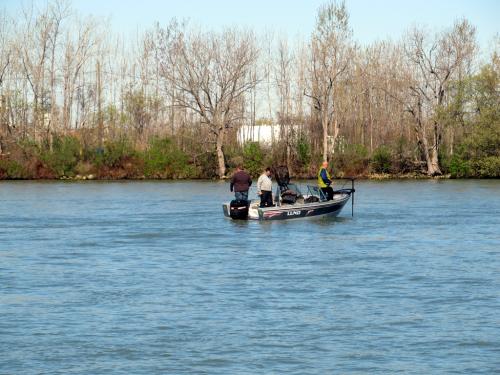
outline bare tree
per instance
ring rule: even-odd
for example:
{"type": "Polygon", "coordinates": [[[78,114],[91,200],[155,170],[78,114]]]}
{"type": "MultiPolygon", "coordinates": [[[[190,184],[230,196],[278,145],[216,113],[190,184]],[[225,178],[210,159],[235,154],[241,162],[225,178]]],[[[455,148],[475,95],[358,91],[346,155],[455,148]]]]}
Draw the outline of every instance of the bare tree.
{"type": "Polygon", "coordinates": [[[295,63],[296,67],[295,72],[295,79],[292,85],[296,116],[299,121],[300,128],[299,131],[302,132],[304,131],[303,126],[305,119],[306,113],[304,101],[305,101],[304,95],[307,85],[307,77],[308,55],[308,50],[307,46],[301,41],[297,47],[297,51],[295,54],[295,63]]]}
{"type": "Polygon", "coordinates": [[[456,75],[464,65],[469,64],[473,57],[476,49],[475,28],[464,19],[455,23],[452,29],[435,35],[430,41],[425,32],[416,28],[409,33],[405,45],[405,50],[409,65],[410,73],[408,88],[413,107],[410,111],[414,118],[417,125],[415,129],[418,141],[422,148],[422,152],[427,165],[427,173],[432,176],[442,174],[439,162],[439,153],[442,140],[442,125],[439,120],[438,114],[445,106],[451,83],[456,79],[456,75]]]}
{"type": "Polygon", "coordinates": [[[164,78],[168,80],[179,94],[175,97],[177,105],[194,111],[209,128],[214,136],[218,163],[218,174],[220,178],[225,177],[226,169],[223,148],[227,129],[237,121],[241,119],[240,102],[246,93],[254,87],[257,83],[252,73],[258,54],[253,34],[248,32],[239,32],[235,30],[226,30],[219,33],[212,32],[208,33],[171,29],[159,31],[158,47],[161,53],[161,72],[164,78]]]}
{"type": "Polygon", "coordinates": [[[292,130],[291,113],[292,87],[292,80],[294,57],[291,52],[285,39],[279,41],[277,61],[277,67],[274,72],[275,84],[277,89],[280,106],[279,105],[278,122],[280,125],[280,132],[281,138],[285,143],[285,159],[287,167],[291,172],[291,165],[290,156],[293,137],[291,136],[292,130]]]}
{"type": "Polygon", "coordinates": [[[316,23],[316,27],[311,42],[311,64],[310,68],[311,80],[310,93],[303,92],[312,99],[314,108],[318,111],[322,128],[323,159],[327,160],[330,149],[328,145],[329,135],[329,129],[333,127],[332,147],[339,133],[339,126],[336,114],[336,91],[339,78],[345,73],[349,65],[351,31],[348,24],[348,14],[344,2],[339,3],[333,2],[320,8],[316,23]]]}
{"type": "Polygon", "coordinates": [[[5,13],[0,12],[0,91],[3,86],[3,80],[7,72],[7,69],[9,66],[13,57],[13,47],[12,42],[10,39],[11,35],[10,35],[12,23],[5,13]]]}
{"type": "Polygon", "coordinates": [[[89,61],[95,52],[95,48],[98,42],[97,24],[92,18],[85,20],[78,20],[73,27],[68,32],[65,37],[63,64],[63,110],[62,123],[65,130],[69,129],[72,121],[72,111],[75,95],[81,99],[84,94],[85,88],[83,83],[84,79],[82,76],[84,67],[89,61]]]}
{"type": "Polygon", "coordinates": [[[50,115],[50,122],[56,122],[56,110],[57,106],[56,101],[56,81],[57,67],[58,63],[56,53],[59,46],[59,38],[61,31],[63,21],[71,15],[70,7],[68,2],[64,0],[58,0],[49,6],[49,13],[52,20],[52,29],[49,35],[50,53],[50,115]]]}
{"type": "Polygon", "coordinates": [[[34,138],[37,139],[37,131],[44,119],[44,115],[47,105],[45,84],[46,76],[46,65],[49,58],[50,49],[50,38],[54,25],[48,7],[38,14],[33,7],[29,9],[24,9],[24,23],[21,44],[18,46],[25,77],[31,87],[33,99],[33,124],[34,138]]]}
{"type": "Polygon", "coordinates": [[[11,65],[13,58],[13,45],[11,40],[10,40],[12,28],[12,23],[5,13],[0,12],[0,154],[2,154],[4,150],[3,141],[7,133],[10,133],[11,128],[10,128],[8,119],[7,96],[4,92],[4,79],[8,72],[9,65],[11,65]]]}

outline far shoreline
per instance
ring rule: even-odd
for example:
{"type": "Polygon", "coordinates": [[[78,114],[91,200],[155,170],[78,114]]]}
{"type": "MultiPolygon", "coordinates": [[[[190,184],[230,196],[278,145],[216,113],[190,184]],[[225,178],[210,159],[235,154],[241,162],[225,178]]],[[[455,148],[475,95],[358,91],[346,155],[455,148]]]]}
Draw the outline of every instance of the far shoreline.
{"type": "MultiPolygon", "coordinates": [[[[138,177],[108,178],[104,177],[97,177],[93,175],[84,176],[78,175],[72,177],[66,176],[55,178],[4,178],[0,179],[1,182],[21,181],[32,182],[86,182],[90,181],[97,182],[114,182],[125,181],[136,182],[143,181],[147,182],[164,181],[174,182],[189,181],[223,182],[227,182],[231,178],[227,176],[221,179],[217,178],[148,178],[144,176],[138,177]]],[[[423,174],[410,173],[408,174],[374,174],[354,176],[335,176],[332,180],[349,180],[353,179],[357,181],[396,181],[425,180],[498,180],[498,178],[492,177],[485,178],[473,177],[468,177],[464,178],[454,177],[449,174],[437,176],[430,176],[423,174]]],[[[311,180],[315,180],[316,176],[297,175],[299,176],[292,176],[292,180],[298,181],[311,180]]]]}

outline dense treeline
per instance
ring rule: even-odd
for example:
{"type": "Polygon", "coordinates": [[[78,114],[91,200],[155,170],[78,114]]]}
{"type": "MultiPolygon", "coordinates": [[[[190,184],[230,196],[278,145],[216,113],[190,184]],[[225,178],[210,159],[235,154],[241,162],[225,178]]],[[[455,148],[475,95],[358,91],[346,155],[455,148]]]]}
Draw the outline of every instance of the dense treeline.
{"type": "Polygon", "coordinates": [[[15,15],[0,13],[0,178],[59,178],[81,176],[100,178],[208,178],[225,176],[229,169],[242,162],[255,175],[266,165],[286,164],[296,176],[313,176],[320,160],[332,160],[336,175],[363,175],[376,174],[470,177],[500,177],[500,47],[498,41],[487,61],[480,61],[475,28],[466,20],[458,20],[449,28],[434,33],[421,28],[413,28],[399,41],[378,42],[361,47],[353,39],[345,3],[328,3],[317,11],[315,29],[308,40],[291,40],[268,33],[259,36],[250,31],[230,28],[218,32],[202,30],[175,20],[165,26],[156,25],[132,43],[108,32],[108,25],[101,20],[75,14],[67,1],[52,1],[42,8],[28,8],[15,15]],[[279,125],[282,134],[266,146],[251,142],[237,143],[237,131],[242,126],[253,127],[263,123],[279,125]]]}

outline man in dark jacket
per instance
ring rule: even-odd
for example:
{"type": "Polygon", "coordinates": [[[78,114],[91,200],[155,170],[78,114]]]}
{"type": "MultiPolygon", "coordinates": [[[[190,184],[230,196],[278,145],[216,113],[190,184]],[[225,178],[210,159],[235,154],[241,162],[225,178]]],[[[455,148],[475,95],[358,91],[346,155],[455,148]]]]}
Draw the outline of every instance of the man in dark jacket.
{"type": "Polygon", "coordinates": [[[236,171],[233,175],[230,182],[230,191],[232,192],[234,188],[235,199],[240,200],[248,200],[248,190],[252,183],[252,180],[249,174],[243,170],[242,166],[237,166],[236,171]]]}

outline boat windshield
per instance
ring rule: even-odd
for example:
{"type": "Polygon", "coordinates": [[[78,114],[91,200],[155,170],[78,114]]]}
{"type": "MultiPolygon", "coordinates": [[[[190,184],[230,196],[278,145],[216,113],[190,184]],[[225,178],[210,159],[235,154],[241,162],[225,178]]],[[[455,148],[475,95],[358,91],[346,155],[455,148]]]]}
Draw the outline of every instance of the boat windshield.
{"type": "Polygon", "coordinates": [[[289,204],[295,204],[297,201],[297,199],[302,199],[303,195],[297,185],[293,183],[289,183],[287,184],[283,184],[277,187],[275,200],[280,206],[282,203],[289,204]]]}
{"type": "Polygon", "coordinates": [[[327,199],[325,195],[321,189],[317,186],[309,185],[307,185],[308,193],[309,196],[315,196],[319,198],[321,202],[327,199]]]}
{"type": "Polygon", "coordinates": [[[295,193],[298,197],[302,196],[302,194],[300,190],[296,184],[294,183],[288,183],[287,186],[287,190],[290,190],[295,193]]]}

